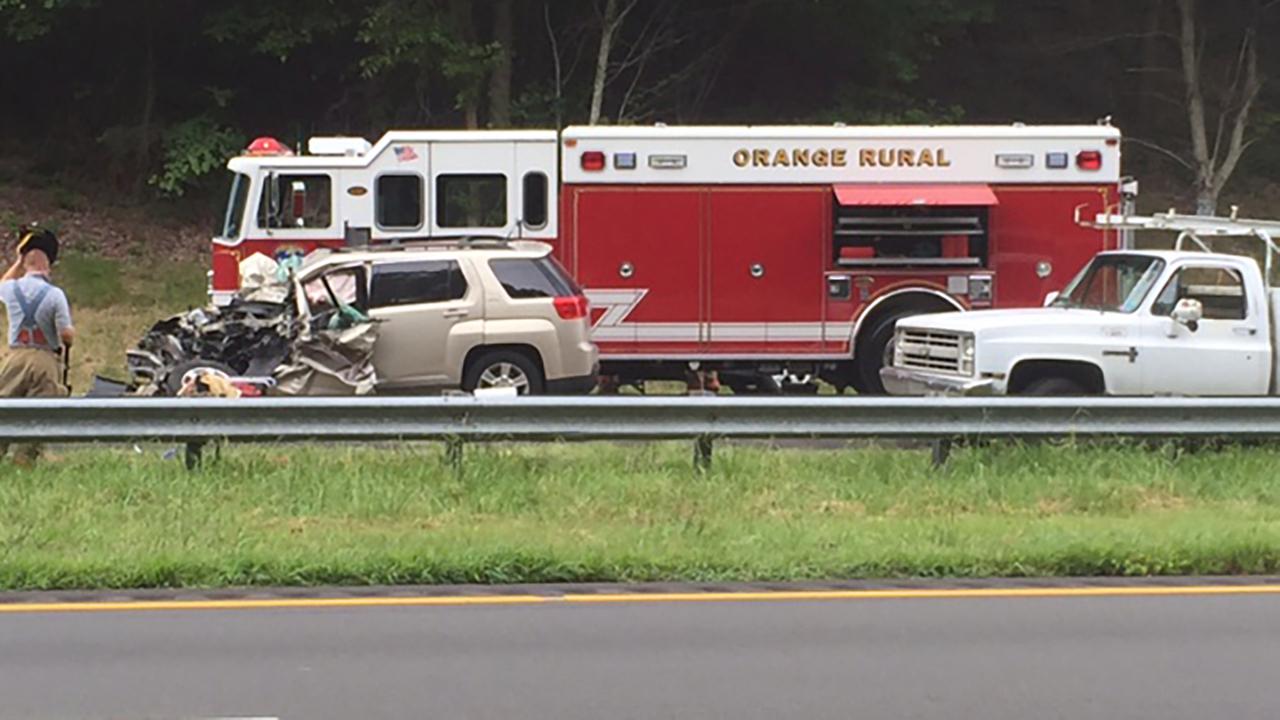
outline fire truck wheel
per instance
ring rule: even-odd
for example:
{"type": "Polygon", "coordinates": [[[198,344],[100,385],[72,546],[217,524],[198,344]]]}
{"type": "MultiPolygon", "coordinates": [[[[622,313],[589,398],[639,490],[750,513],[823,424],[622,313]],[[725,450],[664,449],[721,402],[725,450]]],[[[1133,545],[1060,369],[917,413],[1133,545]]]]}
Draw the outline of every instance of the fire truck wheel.
{"type": "Polygon", "coordinates": [[[1020,394],[1032,396],[1080,396],[1088,394],[1083,386],[1071,379],[1062,377],[1046,377],[1030,382],[1020,394]]]}
{"type": "Polygon", "coordinates": [[[507,350],[486,352],[474,360],[466,370],[463,381],[463,389],[468,392],[473,392],[478,388],[514,388],[519,395],[538,395],[544,392],[544,380],[541,371],[536,363],[523,353],[507,350]]]}
{"type": "Polygon", "coordinates": [[[884,395],[885,390],[880,378],[880,371],[886,362],[886,357],[890,349],[896,323],[901,317],[905,317],[909,314],[892,315],[882,320],[871,328],[857,345],[855,358],[857,369],[855,388],[859,394],[884,395]]]}

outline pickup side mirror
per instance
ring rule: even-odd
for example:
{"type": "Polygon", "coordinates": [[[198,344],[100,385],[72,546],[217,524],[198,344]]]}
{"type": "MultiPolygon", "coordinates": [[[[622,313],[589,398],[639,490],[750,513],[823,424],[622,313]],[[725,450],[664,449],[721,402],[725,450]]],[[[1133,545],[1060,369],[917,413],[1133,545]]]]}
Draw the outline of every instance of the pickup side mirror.
{"type": "Polygon", "coordinates": [[[1060,295],[1059,291],[1053,291],[1048,293],[1045,297],[1043,302],[1043,306],[1046,307],[1050,306],[1057,300],[1060,295]]]}
{"type": "Polygon", "coordinates": [[[1203,318],[1203,308],[1202,303],[1198,300],[1187,298],[1183,298],[1178,301],[1171,314],[1172,319],[1177,323],[1185,326],[1192,332],[1198,331],[1198,322],[1203,318]]]}

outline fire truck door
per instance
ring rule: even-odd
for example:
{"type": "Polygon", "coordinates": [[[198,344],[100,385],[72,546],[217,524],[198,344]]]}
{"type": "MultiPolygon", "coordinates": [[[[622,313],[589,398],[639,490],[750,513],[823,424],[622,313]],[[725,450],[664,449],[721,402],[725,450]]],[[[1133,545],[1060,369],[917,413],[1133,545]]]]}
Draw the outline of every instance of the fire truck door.
{"type": "Polygon", "coordinates": [[[710,248],[707,293],[711,353],[817,353],[822,351],[825,302],[824,254],[830,242],[827,236],[830,191],[826,188],[759,187],[751,188],[715,188],[708,191],[710,248]]]}
{"type": "Polygon", "coordinates": [[[701,192],[680,188],[667,188],[599,186],[571,188],[573,233],[572,272],[586,291],[592,307],[594,339],[605,356],[695,353],[700,349],[703,322],[699,301],[699,277],[702,240],[701,192]]]}
{"type": "Polygon", "coordinates": [[[1097,252],[1117,247],[1116,234],[1082,227],[1075,223],[1076,208],[1080,207],[1080,217],[1091,218],[1104,211],[1107,203],[1116,196],[1108,186],[994,186],[999,203],[991,210],[990,231],[990,267],[996,273],[995,300],[1002,307],[1039,306],[1048,292],[1062,290],[1065,285],[1097,252]]]}

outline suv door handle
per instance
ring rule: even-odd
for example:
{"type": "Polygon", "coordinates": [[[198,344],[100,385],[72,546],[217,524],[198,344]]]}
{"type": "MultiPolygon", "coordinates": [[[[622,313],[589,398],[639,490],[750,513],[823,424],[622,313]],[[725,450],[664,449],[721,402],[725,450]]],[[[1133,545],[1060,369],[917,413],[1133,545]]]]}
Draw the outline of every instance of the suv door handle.
{"type": "Polygon", "coordinates": [[[469,315],[469,310],[465,309],[454,309],[450,310],[445,310],[442,314],[444,318],[461,318],[469,315]]]}
{"type": "Polygon", "coordinates": [[[1257,329],[1253,327],[1233,327],[1233,333],[1239,335],[1244,335],[1253,336],[1257,334],[1257,329]]]}

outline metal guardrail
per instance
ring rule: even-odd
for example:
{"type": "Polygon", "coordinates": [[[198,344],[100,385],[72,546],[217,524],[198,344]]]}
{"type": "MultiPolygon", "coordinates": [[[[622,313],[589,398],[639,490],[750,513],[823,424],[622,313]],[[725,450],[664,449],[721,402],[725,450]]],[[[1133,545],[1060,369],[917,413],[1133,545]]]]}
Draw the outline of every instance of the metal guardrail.
{"type": "Polygon", "coordinates": [[[879,439],[910,438],[940,441],[941,459],[945,459],[946,443],[956,439],[1031,439],[1077,437],[1280,439],[1280,398],[1051,398],[653,397],[622,396],[491,398],[447,397],[41,400],[0,400],[0,441],[87,442],[168,441],[187,443],[189,464],[202,443],[213,441],[252,442],[392,440],[438,440],[450,443],[450,454],[460,460],[463,442],[694,439],[696,460],[701,466],[710,461],[713,442],[718,439],[879,439]]]}

